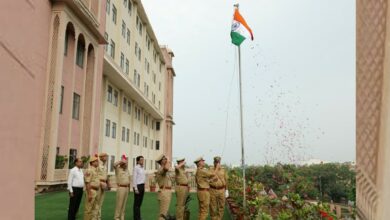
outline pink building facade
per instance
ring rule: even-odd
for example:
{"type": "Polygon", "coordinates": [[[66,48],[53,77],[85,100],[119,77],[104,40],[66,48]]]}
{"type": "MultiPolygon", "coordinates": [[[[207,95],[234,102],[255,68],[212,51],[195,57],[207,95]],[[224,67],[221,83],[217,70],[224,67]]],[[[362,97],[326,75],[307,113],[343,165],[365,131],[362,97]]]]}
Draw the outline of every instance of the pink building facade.
{"type": "Polygon", "coordinates": [[[161,49],[166,63],[165,65],[166,69],[165,84],[165,120],[164,118],[165,123],[164,136],[165,140],[164,149],[164,155],[168,155],[167,156],[171,162],[172,160],[173,135],[173,125],[175,124],[173,118],[173,98],[174,78],[176,75],[173,67],[172,62],[174,55],[173,51],[166,46],[162,46],[161,49]]]}
{"type": "Polygon", "coordinates": [[[45,85],[41,137],[38,154],[38,163],[36,163],[36,185],[40,187],[58,184],[66,180],[68,169],[71,165],[70,163],[77,157],[86,157],[91,154],[98,152],[100,119],[100,99],[102,79],[103,48],[98,45],[106,43],[103,36],[105,13],[101,13],[105,6],[104,1],[87,1],[83,0],[77,1],[52,1],[49,37],[48,58],[45,85]]]}

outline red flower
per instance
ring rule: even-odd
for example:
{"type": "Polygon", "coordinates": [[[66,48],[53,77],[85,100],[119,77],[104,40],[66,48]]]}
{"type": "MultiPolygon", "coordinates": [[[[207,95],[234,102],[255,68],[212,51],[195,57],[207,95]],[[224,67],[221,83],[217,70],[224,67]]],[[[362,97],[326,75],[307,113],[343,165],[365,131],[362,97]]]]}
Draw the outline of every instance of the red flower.
{"type": "Polygon", "coordinates": [[[321,215],[321,217],[329,217],[327,212],[326,212],[322,210],[319,211],[321,215]]]}

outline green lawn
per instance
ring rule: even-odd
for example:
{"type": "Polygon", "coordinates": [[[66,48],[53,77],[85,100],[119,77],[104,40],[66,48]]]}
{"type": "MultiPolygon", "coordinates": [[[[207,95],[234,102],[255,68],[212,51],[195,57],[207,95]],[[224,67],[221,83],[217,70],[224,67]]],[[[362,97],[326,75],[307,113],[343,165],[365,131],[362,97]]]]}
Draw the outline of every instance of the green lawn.
{"type": "MultiPolygon", "coordinates": [[[[35,219],[40,220],[67,220],[67,212],[69,200],[67,192],[55,192],[35,196],[35,219]]],[[[145,195],[141,210],[142,218],[145,220],[153,220],[157,219],[158,211],[157,193],[145,193],[145,195]]],[[[115,204],[115,200],[116,192],[107,192],[102,210],[102,220],[111,220],[114,218],[115,204]]],[[[197,219],[198,215],[198,202],[196,196],[193,192],[191,195],[192,199],[190,203],[191,220],[197,219]]],[[[127,204],[125,218],[128,219],[132,219],[134,194],[130,192],[127,204]]],[[[169,212],[174,215],[176,201],[175,194],[173,194],[169,212]]],[[[84,202],[85,194],[80,206],[80,208],[77,219],[83,219],[84,202]]],[[[227,210],[225,210],[224,220],[230,220],[227,210]]]]}

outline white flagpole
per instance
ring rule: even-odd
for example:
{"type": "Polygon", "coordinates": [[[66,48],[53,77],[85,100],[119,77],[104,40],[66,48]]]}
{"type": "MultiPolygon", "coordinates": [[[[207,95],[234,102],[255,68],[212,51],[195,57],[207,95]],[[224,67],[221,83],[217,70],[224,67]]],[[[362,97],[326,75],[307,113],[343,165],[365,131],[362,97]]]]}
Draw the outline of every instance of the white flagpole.
{"type": "MultiPolygon", "coordinates": [[[[243,130],[244,126],[243,121],[243,114],[242,87],[241,65],[241,53],[240,46],[238,46],[238,54],[239,74],[239,89],[240,109],[240,122],[241,142],[241,152],[242,160],[241,158],[243,173],[243,205],[244,211],[246,208],[246,186],[245,167],[245,163],[244,144],[244,139],[243,130]]],[[[235,4],[234,6],[238,8],[239,8],[239,4],[235,4]]]]}

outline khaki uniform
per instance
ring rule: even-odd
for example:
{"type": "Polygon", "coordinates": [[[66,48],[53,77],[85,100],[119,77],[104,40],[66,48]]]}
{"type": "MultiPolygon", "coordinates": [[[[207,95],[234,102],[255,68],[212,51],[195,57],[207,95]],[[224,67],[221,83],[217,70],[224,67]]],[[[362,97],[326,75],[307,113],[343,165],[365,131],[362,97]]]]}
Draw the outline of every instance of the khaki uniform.
{"type": "Polygon", "coordinates": [[[210,183],[210,214],[211,220],[222,220],[223,218],[225,203],[225,193],[227,181],[227,172],[222,168],[218,170],[215,172],[215,168],[213,166],[210,170],[214,172],[217,174],[218,180],[210,183]]]}
{"type": "Polygon", "coordinates": [[[210,181],[216,181],[214,173],[213,173],[208,170],[204,168],[198,168],[196,172],[195,178],[196,180],[198,191],[197,189],[197,194],[199,202],[199,215],[198,220],[204,220],[207,218],[209,210],[210,196],[209,192],[210,184],[209,186],[210,181]]]}
{"type": "Polygon", "coordinates": [[[98,199],[97,197],[98,203],[98,219],[100,220],[101,218],[101,209],[103,204],[105,193],[106,188],[107,190],[107,182],[108,176],[106,164],[105,164],[101,161],[99,161],[98,172],[100,183],[100,189],[98,193],[98,199]]]}
{"type": "Polygon", "coordinates": [[[88,192],[86,195],[85,203],[84,216],[84,220],[95,220],[97,219],[98,211],[99,205],[98,207],[98,202],[97,198],[100,187],[100,184],[98,172],[98,168],[91,166],[86,172],[84,177],[85,181],[86,184],[90,184],[90,188],[91,186],[90,192],[92,196],[92,200],[88,202],[88,192]]]}
{"type": "Polygon", "coordinates": [[[176,188],[175,188],[177,200],[176,205],[176,219],[179,220],[183,220],[184,218],[185,205],[186,199],[189,193],[188,180],[187,176],[185,172],[185,167],[178,168],[180,169],[175,168],[175,174],[176,188]]]}
{"type": "Polygon", "coordinates": [[[168,172],[168,170],[164,170],[161,166],[156,173],[156,181],[159,186],[160,189],[158,193],[159,209],[159,214],[158,219],[163,220],[164,218],[160,215],[165,215],[165,217],[168,213],[170,203],[172,195],[172,190],[171,192],[172,186],[172,182],[168,172]]]}
{"type": "Polygon", "coordinates": [[[124,220],[125,218],[125,210],[129,191],[130,183],[130,176],[127,168],[123,169],[119,164],[116,164],[115,169],[116,180],[117,184],[116,199],[116,205],[114,219],[117,220],[124,220]]]}

